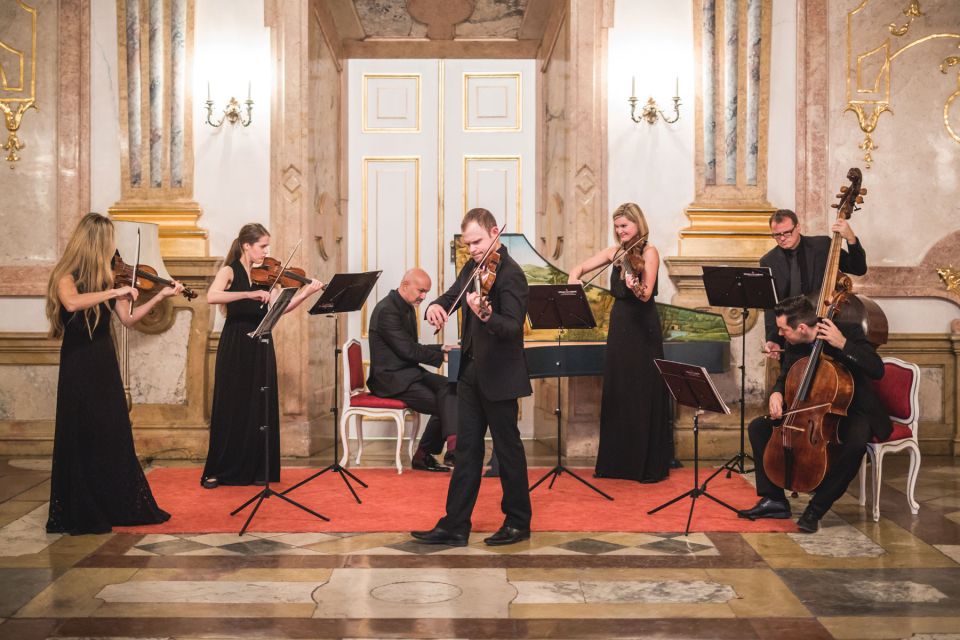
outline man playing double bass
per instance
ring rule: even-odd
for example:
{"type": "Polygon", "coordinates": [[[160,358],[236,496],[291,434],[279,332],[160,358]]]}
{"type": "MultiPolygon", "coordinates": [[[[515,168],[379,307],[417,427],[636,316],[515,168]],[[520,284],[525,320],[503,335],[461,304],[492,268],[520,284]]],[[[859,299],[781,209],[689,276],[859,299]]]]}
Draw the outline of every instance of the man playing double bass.
{"type": "Polygon", "coordinates": [[[526,459],[518,428],[518,398],[532,394],[523,347],[523,336],[528,297],[528,285],[523,270],[499,242],[499,232],[494,216],[486,209],[475,208],[467,212],[461,224],[462,240],[472,259],[463,267],[454,285],[427,308],[426,319],[435,327],[442,327],[461,302],[466,302],[461,337],[462,357],[457,388],[458,414],[457,459],[447,493],[446,513],[432,530],[412,531],[412,536],[422,543],[465,547],[471,528],[471,516],[480,488],[484,451],[484,435],[489,427],[500,466],[500,478],[503,494],[501,505],[505,517],[502,528],[484,540],[487,545],[506,545],[529,539],[532,512],[529,494],[526,459]],[[495,279],[485,301],[469,285],[474,268],[483,262],[488,249],[500,255],[495,279]]]}
{"type": "MultiPolygon", "coordinates": [[[[827,236],[803,236],[797,215],[792,210],[782,209],[772,214],[769,221],[772,236],[778,245],[759,259],[760,266],[771,268],[778,299],[782,300],[793,296],[814,294],[820,290],[830,250],[831,238],[827,236]]],[[[864,275],[867,271],[866,254],[860,241],[846,220],[841,218],[836,221],[830,231],[838,233],[847,243],[847,250],[841,250],[839,268],[841,272],[856,276],[864,275]]],[[[779,359],[784,340],[779,333],[774,313],[769,309],[764,312],[766,341],[765,352],[771,359],[779,359]]]]}
{"type": "Polygon", "coordinates": [[[846,416],[839,421],[838,432],[840,444],[834,446],[826,474],[797,523],[801,531],[811,533],[818,531],[820,520],[847,488],[859,470],[868,442],[873,436],[884,441],[893,430],[888,416],[882,407],[870,381],[884,377],[884,365],[874,347],[868,342],[859,324],[839,327],[830,320],[818,318],[810,301],[801,295],[783,301],[775,307],[774,313],[779,334],[787,343],[780,374],[769,399],[769,415],[755,419],[749,424],[749,435],[755,463],[757,493],[760,499],[753,508],[739,511],[740,517],[752,519],[761,518],[791,518],[791,510],[783,488],[772,483],[763,468],[764,454],[775,425],[782,420],[786,379],[792,365],[811,353],[812,345],[819,336],[825,342],[823,353],[845,367],[851,374],[854,384],[853,396],[846,416]]]}

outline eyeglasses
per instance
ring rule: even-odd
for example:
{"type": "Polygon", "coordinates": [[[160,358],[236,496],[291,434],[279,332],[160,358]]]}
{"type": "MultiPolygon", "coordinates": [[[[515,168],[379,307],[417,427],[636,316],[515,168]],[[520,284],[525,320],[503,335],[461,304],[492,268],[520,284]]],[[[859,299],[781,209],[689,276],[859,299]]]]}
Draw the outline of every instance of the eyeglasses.
{"type": "Polygon", "coordinates": [[[795,226],[788,230],[781,232],[771,233],[771,237],[777,240],[784,239],[788,238],[792,236],[797,226],[795,226]]]}

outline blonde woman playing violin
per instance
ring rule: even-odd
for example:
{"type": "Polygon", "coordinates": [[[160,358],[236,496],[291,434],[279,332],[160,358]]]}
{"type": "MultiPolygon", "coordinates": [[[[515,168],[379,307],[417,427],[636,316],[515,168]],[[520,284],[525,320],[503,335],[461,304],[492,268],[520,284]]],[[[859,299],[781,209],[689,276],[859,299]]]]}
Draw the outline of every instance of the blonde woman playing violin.
{"type": "Polygon", "coordinates": [[[92,212],[82,218],[50,276],[46,300],[46,312],[52,338],[62,338],[60,354],[50,500],[46,532],[75,534],[106,533],[115,525],[159,524],[169,519],[170,515],[158,507],[137,458],[122,380],[111,333],[111,311],[124,326],[132,326],[163,299],[183,291],[180,282],[159,290],[154,297],[130,310],[139,293],[131,286],[115,287],[111,261],[116,251],[113,225],[109,218],[92,212]]]}
{"type": "Polygon", "coordinates": [[[610,290],[615,299],[609,320],[600,421],[599,444],[595,476],[635,480],[646,483],[657,482],[667,477],[673,454],[672,435],[668,420],[667,391],[653,360],[663,357],[662,332],[654,298],[657,292],[657,275],[660,261],[657,249],[646,241],[649,229],[641,208],[633,203],[624,203],[613,214],[613,227],[618,243],[605,249],[572,269],[568,282],[580,284],[583,274],[611,265],[610,290]]]}

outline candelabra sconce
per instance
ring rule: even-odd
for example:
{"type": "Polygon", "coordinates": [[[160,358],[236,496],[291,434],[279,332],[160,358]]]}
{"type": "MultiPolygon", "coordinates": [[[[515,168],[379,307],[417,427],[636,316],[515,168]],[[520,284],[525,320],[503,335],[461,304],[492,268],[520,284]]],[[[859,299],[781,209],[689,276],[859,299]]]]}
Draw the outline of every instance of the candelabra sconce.
{"type": "Polygon", "coordinates": [[[248,83],[248,98],[244,101],[245,107],[245,118],[241,106],[235,97],[231,97],[223,111],[223,114],[217,122],[212,121],[214,107],[214,103],[210,95],[210,88],[208,82],[208,94],[206,102],[207,116],[206,123],[217,128],[221,127],[225,121],[233,125],[239,123],[244,127],[248,127],[252,122],[252,107],[254,103],[251,98],[250,86],[248,83]]]}
{"type": "Polygon", "coordinates": [[[632,81],[632,86],[631,95],[628,99],[630,106],[630,117],[633,122],[638,123],[645,119],[648,124],[653,125],[660,117],[666,124],[671,124],[677,122],[680,116],[679,109],[680,103],[678,80],[673,98],[674,106],[672,117],[668,117],[651,96],[642,108],[640,116],[636,116],[636,108],[638,101],[635,88],[635,77],[632,81]]]}

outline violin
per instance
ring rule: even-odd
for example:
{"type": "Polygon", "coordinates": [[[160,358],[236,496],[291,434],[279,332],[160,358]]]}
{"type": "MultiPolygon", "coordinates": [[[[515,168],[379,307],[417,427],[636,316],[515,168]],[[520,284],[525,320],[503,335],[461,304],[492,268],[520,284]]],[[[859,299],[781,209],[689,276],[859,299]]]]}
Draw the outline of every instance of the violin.
{"type": "MultiPolygon", "coordinates": [[[[642,270],[642,253],[647,241],[648,234],[644,234],[634,239],[634,240],[629,246],[625,248],[621,246],[617,251],[612,261],[602,268],[585,282],[581,283],[584,288],[591,283],[611,266],[615,266],[624,268],[625,260],[630,260],[627,264],[627,268],[632,269],[632,273],[642,270]],[[635,253],[632,251],[639,246],[639,251],[635,253]]],[[[620,277],[625,278],[625,273],[622,273],[620,277]]]]}
{"type": "MultiPolygon", "coordinates": [[[[171,287],[175,286],[173,282],[158,276],[156,269],[146,264],[138,264],[136,271],[136,280],[134,284],[133,271],[133,266],[123,262],[118,251],[114,257],[112,264],[115,287],[132,286],[145,293],[153,292],[155,288],[171,287]]],[[[188,301],[197,297],[197,293],[184,286],[181,293],[188,301]]]]}
{"type": "Polygon", "coordinates": [[[298,288],[311,283],[312,279],[306,276],[305,270],[294,267],[288,267],[284,269],[282,264],[278,259],[271,257],[265,257],[260,265],[251,268],[251,282],[256,285],[270,287],[277,284],[284,288],[291,287],[298,288]]]}
{"type": "MultiPolygon", "coordinates": [[[[481,294],[481,310],[485,309],[487,313],[491,312],[489,306],[483,307],[484,297],[489,292],[495,282],[496,274],[496,269],[499,264],[500,256],[495,249],[499,247],[499,236],[489,246],[449,308],[444,310],[448,315],[455,309],[469,287],[473,284],[476,292],[481,294]],[[477,275],[486,270],[485,277],[478,279],[477,275]],[[496,256],[491,263],[491,256],[496,256]],[[484,290],[485,282],[489,282],[484,290]],[[492,263],[493,269],[488,268],[492,263]]],[[[439,334],[443,325],[435,327],[434,335],[439,334]]]]}
{"type": "Polygon", "coordinates": [[[500,259],[500,255],[497,251],[493,251],[488,254],[485,260],[480,263],[479,268],[475,270],[473,275],[474,291],[480,295],[479,304],[479,308],[481,317],[488,317],[492,311],[488,299],[488,295],[495,282],[500,259]]]}

